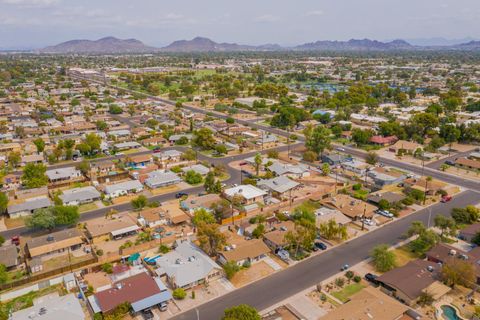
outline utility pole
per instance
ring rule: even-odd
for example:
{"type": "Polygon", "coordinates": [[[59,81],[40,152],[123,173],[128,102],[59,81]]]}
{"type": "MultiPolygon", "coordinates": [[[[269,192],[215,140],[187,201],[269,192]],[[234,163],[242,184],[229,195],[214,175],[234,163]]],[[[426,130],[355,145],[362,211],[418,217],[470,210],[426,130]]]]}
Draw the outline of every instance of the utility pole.
{"type": "Polygon", "coordinates": [[[364,209],[362,217],[362,229],[360,230],[364,231],[365,218],[366,210],[366,204],[365,202],[364,209]]]}

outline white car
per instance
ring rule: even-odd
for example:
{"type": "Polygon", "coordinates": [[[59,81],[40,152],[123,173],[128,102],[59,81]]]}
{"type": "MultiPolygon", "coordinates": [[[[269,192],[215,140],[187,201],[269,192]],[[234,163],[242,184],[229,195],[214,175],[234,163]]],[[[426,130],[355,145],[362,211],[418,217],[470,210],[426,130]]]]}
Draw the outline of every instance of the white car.
{"type": "Polygon", "coordinates": [[[337,147],[336,150],[338,151],[345,152],[345,149],[342,147],[337,147]]]}

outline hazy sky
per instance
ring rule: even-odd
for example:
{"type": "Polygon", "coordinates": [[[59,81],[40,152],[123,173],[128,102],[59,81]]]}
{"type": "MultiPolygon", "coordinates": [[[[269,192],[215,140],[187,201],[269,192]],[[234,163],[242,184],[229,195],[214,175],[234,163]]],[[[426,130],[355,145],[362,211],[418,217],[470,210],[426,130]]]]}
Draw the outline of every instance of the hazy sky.
{"type": "Polygon", "coordinates": [[[381,40],[401,38],[406,39],[440,37],[453,39],[471,37],[480,39],[480,0],[172,0],[168,1],[160,0],[0,0],[0,47],[40,47],[72,39],[95,39],[109,35],[121,38],[136,38],[148,44],[158,46],[167,44],[174,40],[204,36],[220,42],[226,41],[247,44],[277,43],[285,45],[297,44],[319,40],[346,40],[352,38],[369,38],[381,40]]]}

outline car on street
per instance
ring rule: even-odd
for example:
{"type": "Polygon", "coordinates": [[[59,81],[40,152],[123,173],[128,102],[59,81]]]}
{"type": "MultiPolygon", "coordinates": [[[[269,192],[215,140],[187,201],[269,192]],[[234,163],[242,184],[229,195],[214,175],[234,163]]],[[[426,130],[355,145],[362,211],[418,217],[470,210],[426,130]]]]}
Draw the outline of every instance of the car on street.
{"type": "Polygon", "coordinates": [[[324,243],[320,242],[315,242],[314,247],[315,247],[322,250],[326,250],[327,248],[327,247],[324,243]]]}
{"type": "Polygon", "coordinates": [[[179,192],[175,194],[175,198],[179,199],[180,198],[185,197],[183,196],[188,196],[188,194],[184,192],[179,192]]]}
{"type": "Polygon", "coordinates": [[[366,275],[364,276],[366,280],[374,284],[378,284],[378,279],[377,281],[378,276],[371,273],[366,273],[368,274],[364,274],[366,275]]]}
{"type": "Polygon", "coordinates": [[[336,150],[338,151],[345,152],[345,149],[341,147],[337,147],[336,150]]]}
{"type": "Polygon", "coordinates": [[[446,160],[444,163],[450,166],[455,166],[455,162],[451,160],[446,160]]]}
{"type": "Polygon", "coordinates": [[[341,268],[340,270],[343,271],[345,271],[349,269],[350,268],[349,264],[344,264],[341,268]]]}
{"type": "Polygon", "coordinates": [[[450,195],[445,195],[441,197],[441,202],[444,203],[448,202],[452,200],[452,196],[450,195]]]}

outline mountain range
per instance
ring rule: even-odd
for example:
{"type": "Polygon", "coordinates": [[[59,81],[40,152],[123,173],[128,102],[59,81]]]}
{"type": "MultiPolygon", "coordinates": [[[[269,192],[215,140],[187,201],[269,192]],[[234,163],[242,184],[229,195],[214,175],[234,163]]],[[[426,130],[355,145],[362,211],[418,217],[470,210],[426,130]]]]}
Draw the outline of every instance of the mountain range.
{"type": "Polygon", "coordinates": [[[142,53],[165,52],[227,52],[250,51],[279,51],[283,50],[304,51],[396,51],[409,50],[413,51],[426,50],[480,50],[480,41],[472,41],[460,44],[439,46],[415,46],[403,40],[396,40],[385,42],[367,39],[353,39],[346,41],[318,41],[291,47],[283,47],[277,44],[268,44],[256,46],[252,45],[244,45],[233,43],[218,43],[210,39],[203,37],[197,37],[190,40],[181,40],[175,41],[167,46],[160,48],[149,46],[138,40],[134,39],[128,39],[124,40],[113,37],[107,37],[96,40],[73,40],[61,43],[57,45],[47,47],[39,50],[39,52],[46,53],[68,54],[69,53],[95,53],[99,54],[116,53],[142,53]]]}

